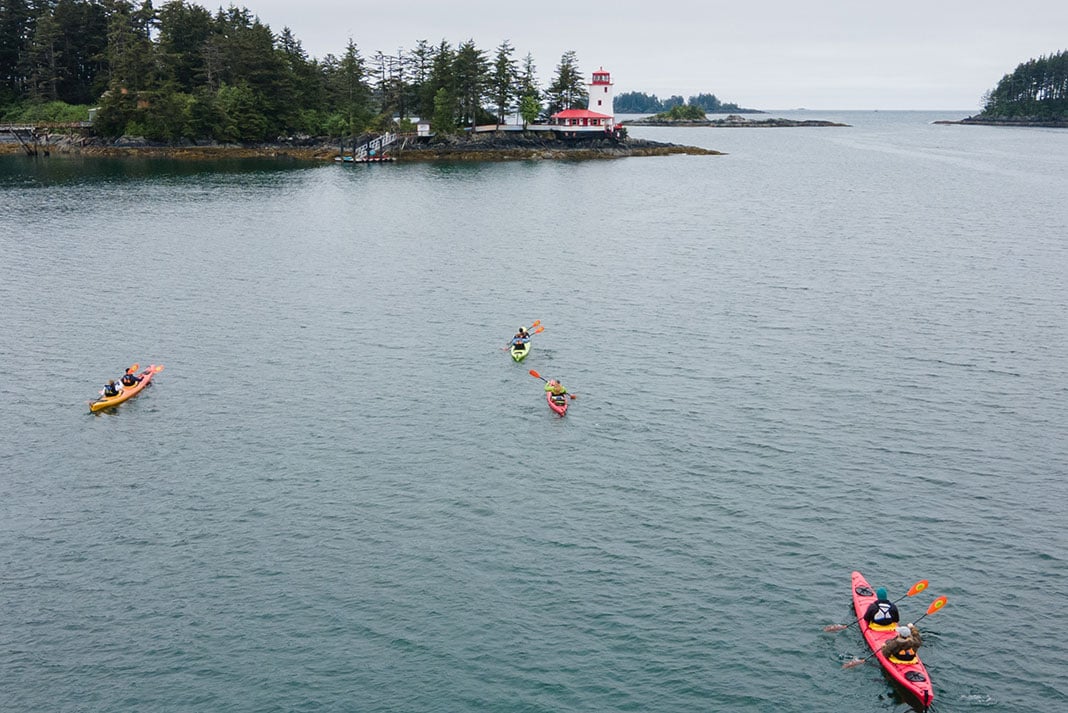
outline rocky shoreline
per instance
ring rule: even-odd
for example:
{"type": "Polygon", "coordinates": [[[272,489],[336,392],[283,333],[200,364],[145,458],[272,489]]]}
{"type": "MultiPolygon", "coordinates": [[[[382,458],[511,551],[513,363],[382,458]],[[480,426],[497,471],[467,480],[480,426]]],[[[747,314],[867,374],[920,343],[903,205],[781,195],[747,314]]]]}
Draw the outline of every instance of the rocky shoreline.
{"type": "Polygon", "coordinates": [[[730,115],[721,119],[688,119],[672,120],[656,119],[652,117],[622,122],[628,126],[683,127],[761,128],[794,127],[847,127],[851,125],[822,120],[795,120],[780,118],[772,118],[755,120],[736,115],[730,115]]]}
{"type": "Polygon", "coordinates": [[[956,121],[946,120],[933,121],[933,124],[946,125],[971,125],[1017,127],[1052,128],[1068,128],[1068,119],[1011,118],[993,118],[975,116],[956,121]]]}
{"type": "MultiPolygon", "coordinates": [[[[386,153],[397,161],[497,161],[520,160],[577,160],[670,155],[723,155],[718,151],[690,146],[628,138],[617,139],[607,136],[560,139],[545,136],[543,132],[488,132],[473,135],[436,137],[426,140],[409,137],[388,148],[386,153]]],[[[305,161],[332,161],[341,154],[341,147],[336,143],[321,139],[302,137],[263,145],[179,144],[159,144],[128,136],[110,143],[98,139],[64,135],[52,137],[38,144],[39,155],[62,155],[116,158],[155,158],[181,160],[264,159],[287,159],[305,161]]],[[[24,153],[24,149],[17,143],[0,143],[0,154],[24,153]]],[[[351,141],[345,147],[345,153],[351,153],[351,141]]]]}

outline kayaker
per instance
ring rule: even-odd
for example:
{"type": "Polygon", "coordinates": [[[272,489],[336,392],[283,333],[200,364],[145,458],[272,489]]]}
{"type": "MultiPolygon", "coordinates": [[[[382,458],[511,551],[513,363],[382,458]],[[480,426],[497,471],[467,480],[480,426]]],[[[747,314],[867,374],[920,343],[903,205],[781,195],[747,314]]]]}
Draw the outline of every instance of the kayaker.
{"type": "Polygon", "coordinates": [[[886,588],[879,587],[876,591],[876,600],[869,605],[863,616],[864,621],[874,630],[891,630],[899,621],[899,611],[895,604],[888,599],[886,588]]]}
{"type": "Polygon", "coordinates": [[[519,348],[530,340],[530,336],[526,329],[521,326],[508,345],[513,348],[519,348]]]}
{"type": "Polygon", "coordinates": [[[906,626],[898,626],[895,637],[885,642],[882,648],[882,653],[890,662],[898,664],[911,664],[917,660],[917,650],[922,644],[922,638],[918,629],[914,624],[910,623],[906,626]]]}
{"type": "Polygon", "coordinates": [[[140,382],[142,378],[135,374],[131,368],[127,368],[124,374],[121,378],[121,382],[123,386],[132,386],[140,382]]]}
{"type": "Polygon", "coordinates": [[[103,392],[103,397],[112,397],[117,396],[120,392],[115,380],[112,379],[107,382],[104,387],[103,392]]]}
{"type": "Polygon", "coordinates": [[[551,392],[553,401],[560,403],[564,402],[567,389],[558,380],[552,379],[547,382],[545,386],[545,391],[551,392]]]}

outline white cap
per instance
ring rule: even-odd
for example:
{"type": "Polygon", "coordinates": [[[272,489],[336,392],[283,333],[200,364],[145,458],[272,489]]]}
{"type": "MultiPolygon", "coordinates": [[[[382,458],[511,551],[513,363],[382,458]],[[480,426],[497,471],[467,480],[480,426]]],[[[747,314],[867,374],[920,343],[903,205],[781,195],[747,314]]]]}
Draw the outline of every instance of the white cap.
{"type": "Polygon", "coordinates": [[[911,631],[908,626],[898,625],[896,632],[898,636],[907,637],[911,636],[911,631]]]}

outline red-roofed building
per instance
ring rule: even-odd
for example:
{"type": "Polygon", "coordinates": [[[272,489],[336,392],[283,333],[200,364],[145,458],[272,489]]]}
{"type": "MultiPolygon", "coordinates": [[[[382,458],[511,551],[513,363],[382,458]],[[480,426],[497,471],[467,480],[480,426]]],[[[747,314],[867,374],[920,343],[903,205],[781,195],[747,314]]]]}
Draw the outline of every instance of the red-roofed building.
{"type": "Polygon", "coordinates": [[[614,116],[603,114],[588,110],[576,109],[569,109],[553,114],[550,118],[552,124],[557,125],[583,127],[598,127],[611,126],[613,122],[614,116]]]}

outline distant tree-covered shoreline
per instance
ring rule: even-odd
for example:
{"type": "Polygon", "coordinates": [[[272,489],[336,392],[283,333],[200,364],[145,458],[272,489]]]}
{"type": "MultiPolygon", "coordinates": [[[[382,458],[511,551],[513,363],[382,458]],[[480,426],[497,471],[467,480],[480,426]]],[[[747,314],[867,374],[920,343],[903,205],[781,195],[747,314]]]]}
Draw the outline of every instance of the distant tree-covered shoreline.
{"type": "Polygon", "coordinates": [[[564,52],[547,87],[540,84],[532,55],[518,61],[515,49],[506,39],[491,53],[466,40],[455,46],[444,40],[434,46],[425,40],[395,54],[375,53],[367,58],[350,38],[342,54],[310,57],[287,26],[278,34],[245,8],[232,6],[214,12],[186,0],[173,0],[155,8],[150,0],[10,0],[0,3],[0,121],[75,121],[87,119],[90,108],[98,108],[92,130],[103,137],[134,135],[158,141],[208,140],[256,144],[299,134],[314,136],[354,136],[369,131],[408,127],[413,117],[430,120],[437,132],[445,133],[476,124],[500,123],[517,114],[526,123],[567,108],[585,108],[589,95],[574,51],[564,52]]]}
{"type": "Polygon", "coordinates": [[[698,108],[707,113],[761,113],[756,110],[743,108],[733,103],[723,103],[714,94],[704,93],[692,96],[687,100],[680,96],[674,95],[664,100],[659,99],[655,94],[647,94],[640,92],[623,92],[616,96],[614,103],[614,110],[619,113],[656,113],[668,111],[677,106],[690,106],[698,108]]]}
{"type": "Polygon", "coordinates": [[[992,121],[1005,120],[1058,121],[1068,120],[1068,50],[1049,56],[1045,56],[1022,63],[1011,73],[1004,76],[995,87],[983,96],[983,111],[972,119],[992,121]]]}

